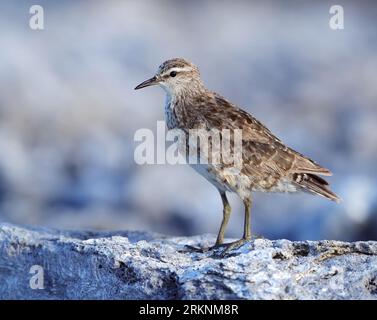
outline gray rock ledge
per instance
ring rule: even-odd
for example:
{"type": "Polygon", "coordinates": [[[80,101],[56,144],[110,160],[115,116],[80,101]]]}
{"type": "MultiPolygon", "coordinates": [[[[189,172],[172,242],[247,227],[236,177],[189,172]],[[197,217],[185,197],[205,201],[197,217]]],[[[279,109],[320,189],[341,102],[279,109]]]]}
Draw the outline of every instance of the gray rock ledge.
{"type": "Polygon", "coordinates": [[[336,241],[307,241],[293,242],[286,240],[255,239],[223,259],[208,253],[186,252],[185,245],[197,246],[201,245],[208,246],[214,242],[214,236],[208,235],[189,237],[169,237],[143,232],[112,232],[60,231],[51,229],[24,227],[4,223],[0,223],[0,299],[377,299],[377,241],[348,243],[336,241]]]}

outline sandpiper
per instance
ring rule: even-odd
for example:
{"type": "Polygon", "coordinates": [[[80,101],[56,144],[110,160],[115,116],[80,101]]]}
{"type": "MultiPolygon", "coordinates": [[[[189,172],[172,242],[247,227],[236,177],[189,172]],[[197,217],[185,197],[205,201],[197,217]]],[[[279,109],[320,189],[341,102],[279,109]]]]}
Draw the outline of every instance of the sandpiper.
{"type": "Polygon", "coordinates": [[[216,129],[242,130],[242,166],[237,174],[231,173],[227,169],[229,165],[224,163],[191,165],[192,167],[216,187],[220,194],[223,205],[223,217],[215,245],[211,248],[225,247],[224,252],[240,246],[251,239],[250,216],[252,197],[252,192],[298,192],[302,191],[319,195],[337,202],[341,199],[333,192],[329,188],[328,182],[319,176],[330,176],[332,173],[312,160],[288,147],[265,126],[251,115],[230,102],[220,95],[207,89],[202,82],[198,68],[190,62],[181,58],[175,58],[166,61],[160,65],[156,74],[151,78],[138,85],[135,89],[140,89],[148,86],[157,85],[161,86],[166,92],[165,119],[168,129],[180,129],[185,131],[198,128],[209,130],[216,129]],[[244,204],[244,224],[243,237],[237,241],[224,244],[224,234],[231,213],[231,209],[225,192],[234,192],[240,197],[244,204]]]}

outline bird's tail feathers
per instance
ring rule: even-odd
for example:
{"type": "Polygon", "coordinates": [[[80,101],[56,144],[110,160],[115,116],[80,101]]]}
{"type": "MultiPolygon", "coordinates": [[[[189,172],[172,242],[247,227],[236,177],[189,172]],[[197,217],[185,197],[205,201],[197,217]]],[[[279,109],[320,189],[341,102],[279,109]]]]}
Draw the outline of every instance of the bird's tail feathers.
{"type": "Polygon", "coordinates": [[[341,198],[329,189],[329,185],[327,181],[320,177],[314,174],[308,173],[296,173],[293,177],[294,181],[301,187],[306,191],[316,194],[331,200],[339,203],[341,200],[341,198]]]}

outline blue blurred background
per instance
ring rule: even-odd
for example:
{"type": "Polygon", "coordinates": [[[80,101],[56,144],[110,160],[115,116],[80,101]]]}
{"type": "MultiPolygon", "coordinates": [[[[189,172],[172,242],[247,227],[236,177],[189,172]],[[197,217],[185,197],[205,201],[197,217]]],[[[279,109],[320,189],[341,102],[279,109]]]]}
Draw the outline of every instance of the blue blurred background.
{"type": "MultiPolygon", "coordinates": [[[[29,28],[29,8],[35,1],[9,1],[0,2],[0,221],[74,229],[142,229],[174,235],[190,235],[202,233],[217,233],[222,215],[221,201],[215,188],[187,166],[156,165],[140,166],[135,164],[133,154],[136,144],[132,138],[138,128],[156,129],[156,121],[163,119],[164,92],[157,87],[134,92],[135,85],[153,75],[160,63],[171,57],[185,57],[199,66],[206,85],[252,113],[291,147],[311,157],[335,173],[330,179],[332,187],[345,201],[338,205],[321,198],[308,195],[274,195],[256,194],[252,215],[254,232],[269,238],[362,240],[377,239],[377,51],[377,4],[372,1],[256,1],[37,1],[45,10],[45,29],[37,32],[29,28]],[[344,30],[329,29],[329,9],[334,3],[344,7],[344,30]]],[[[230,196],[233,212],[227,236],[238,237],[242,232],[243,216],[241,202],[234,196],[230,196]]]]}

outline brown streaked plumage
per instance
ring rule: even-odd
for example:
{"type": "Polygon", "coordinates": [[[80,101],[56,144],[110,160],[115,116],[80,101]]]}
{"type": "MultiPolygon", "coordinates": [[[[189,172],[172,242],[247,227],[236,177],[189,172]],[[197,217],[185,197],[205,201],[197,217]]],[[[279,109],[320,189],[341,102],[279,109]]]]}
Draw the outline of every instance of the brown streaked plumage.
{"type": "MultiPolygon", "coordinates": [[[[331,172],[307,157],[288,147],[260,122],[248,113],[228,101],[217,93],[207,90],[201,80],[198,68],[184,59],[176,58],[164,62],[159,68],[155,76],[139,85],[134,89],[138,89],[148,86],[158,84],[166,91],[165,116],[168,129],[182,129],[188,134],[191,129],[204,129],[208,131],[216,129],[221,133],[223,129],[229,129],[231,133],[238,129],[242,129],[242,165],[237,175],[231,169],[232,164],[219,163],[195,164],[191,166],[213,184],[219,191],[224,205],[223,220],[215,246],[223,246],[224,233],[230,214],[230,208],[226,195],[226,191],[235,192],[243,200],[245,207],[244,237],[237,242],[225,245],[225,251],[240,245],[251,238],[249,220],[251,201],[251,193],[255,191],[270,192],[293,192],[304,191],[322,196],[333,201],[340,201],[339,197],[329,189],[327,181],[319,176],[330,176],[331,172]]],[[[189,149],[188,142],[183,148],[189,149]]]]}

